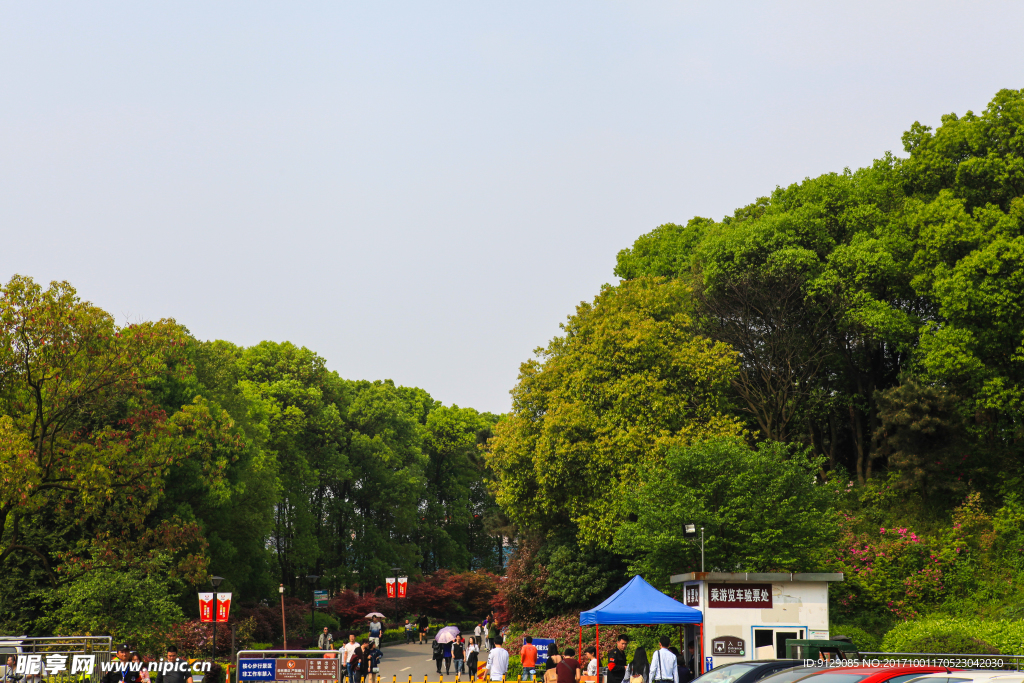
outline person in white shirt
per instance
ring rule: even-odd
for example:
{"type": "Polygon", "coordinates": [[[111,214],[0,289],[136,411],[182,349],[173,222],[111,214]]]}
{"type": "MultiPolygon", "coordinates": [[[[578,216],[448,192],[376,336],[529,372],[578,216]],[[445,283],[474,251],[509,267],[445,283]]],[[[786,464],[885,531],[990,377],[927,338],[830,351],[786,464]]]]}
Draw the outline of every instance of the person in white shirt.
{"type": "Polygon", "coordinates": [[[502,681],[508,669],[509,659],[509,652],[502,647],[503,641],[500,635],[495,637],[494,642],[494,647],[489,652],[487,659],[486,665],[491,681],[502,681]]]}
{"type": "Polygon", "coordinates": [[[587,659],[586,664],[586,676],[596,676],[598,664],[595,646],[589,646],[584,653],[587,659]]]}
{"type": "Polygon", "coordinates": [[[651,683],[680,683],[679,680],[677,658],[669,649],[670,640],[668,636],[661,636],[659,639],[659,648],[653,655],[649,668],[649,676],[651,683]]]}
{"type": "Polygon", "coordinates": [[[352,680],[353,675],[350,663],[351,657],[355,650],[361,647],[354,634],[349,634],[349,641],[344,645],[342,649],[341,664],[345,666],[347,676],[349,680],[352,680]]]}

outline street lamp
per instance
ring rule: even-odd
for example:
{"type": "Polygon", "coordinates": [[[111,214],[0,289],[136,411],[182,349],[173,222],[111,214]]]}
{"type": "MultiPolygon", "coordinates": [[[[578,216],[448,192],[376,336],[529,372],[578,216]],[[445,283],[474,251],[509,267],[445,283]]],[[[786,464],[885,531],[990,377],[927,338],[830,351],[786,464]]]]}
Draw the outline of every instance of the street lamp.
{"type": "Polygon", "coordinates": [[[219,614],[219,595],[217,591],[223,580],[221,576],[210,575],[210,582],[214,589],[214,602],[213,639],[212,649],[213,653],[213,658],[215,661],[217,642],[217,626],[219,614]]]}
{"type": "Polygon", "coordinates": [[[311,588],[311,628],[314,638],[316,635],[315,612],[315,596],[314,587],[321,576],[310,574],[305,577],[311,588]]]}
{"type": "MultiPolygon", "coordinates": [[[[696,526],[693,524],[684,524],[684,538],[691,538],[696,537],[697,533],[696,526]]],[[[704,572],[704,527],[700,526],[701,550],[701,572],[704,572]]]]}
{"type": "Polygon", "coordinates": [[[287,652],[287,644],[286,625],[284,601],[284,594],[285,590],[282,582],[279,586],[279,590],[281,603],[282,623],[283,645],[285,651],[287,652]]]}

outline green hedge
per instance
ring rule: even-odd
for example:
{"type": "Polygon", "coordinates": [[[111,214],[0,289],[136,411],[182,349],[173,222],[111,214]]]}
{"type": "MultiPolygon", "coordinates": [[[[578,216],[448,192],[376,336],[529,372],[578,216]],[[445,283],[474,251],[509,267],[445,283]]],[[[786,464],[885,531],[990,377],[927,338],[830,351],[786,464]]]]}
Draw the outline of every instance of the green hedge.
{"type": "Polygon", "coordinates": [[[887,633],[882,644],[882,652],[946,652],[958,654],[1001,654],[1024,655],[1024,620],[990,620],[947,618],[903,622],[887,633]]]}
{"type": "Polygon", "coordinates": [[[847,636],[852,640],[858,651],[865,652],[876,652],[881,651],[882,644],[880,638],[869,633],[860,627],[832,624],[829,629],[830,637],[841,636],[847,636]]]}

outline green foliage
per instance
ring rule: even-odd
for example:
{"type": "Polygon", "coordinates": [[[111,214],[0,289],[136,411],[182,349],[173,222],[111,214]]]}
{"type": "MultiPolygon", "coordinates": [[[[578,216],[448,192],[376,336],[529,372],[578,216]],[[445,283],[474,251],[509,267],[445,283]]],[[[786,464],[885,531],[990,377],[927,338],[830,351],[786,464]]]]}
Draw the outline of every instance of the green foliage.
{"type": "Polygon", "coordinates": [[[326,626],[333,633],[339,630],[341,626],[338,620],[329,614],[317,611],[312,613],[305,618],[305,623],[309,626],[312,617],[313,625],[313,630],[318,633],[326,626]]]}
{"type": "Polygon", "coordinates": [[[174,600],[174,593],[180,586],[164,572],[155,567],[149,573],[138,569],[124,571],[100,570],[86,574],[46,595],[46,616],[41,619],[41,626],[49,632],[70,635],[112,635],[115,641],[127,641],[144,652],[161,652],[169,642],[168,634],[172,626],[184,620],[184,614],[174,600]]]}
{"type": "Polygon", "coordinates": [[[846,625],[830,624],[830,637],[841,636],[849,637],[860,652],[879,652],[881,647],[881,638],[876,636],[861,628],[856,626],[846,625]]]}
{"type": "Polygon", "coordinates": [[[735,365],[734,354],[722,344],[714,344],[694,333],[688,313],[688,288],[677,282],[643,279],[605,288],[592,304],[581,304],[563,327],[565,334],[537,353],[542,360],[523,363],[513,397],[513,413],[496,425],[488,462],[495,473],[496,500],[512,521],[521,527],[545,532],[554,529],[566,530],[586,544],[605,544],[618,521],[615,501],[624,495],[651,460],[660,458],[659,444],[680,443],[705,435],[738,432],[734,421],[723,414],[723,391],[735,365]]]}
{"type": "Polygon", "coordinates": [[[833,543],[838,527],[836,487],[818,482],[815,476],[821,462],[782,444],[766,442],[753,449],[739,439],[721,438],[669,449],[662,467],[650,473],[621,502],[623,513],[633,512],[639,521],[623,523],[615,535],[615,547],[621,554],[631,556],[630,570],[656,584],[667,585],[669,575],[686,571],[700,571],[700,544],[683,538],[684,523],[706,528],[706,566],[709,571],[806,571],[822,567],[825,550],[833,543]]]}
{"type": "Polygon", "coordinates": [[[921,620],[902,622],[885,635],[881,651],[890,652],[933,652],[995,654],[1024,655],[1024,621],[1014,620],[991,620],[948,618],[933,618],[921,620]],[[954,649],[917,649],[922,647],[941,647],[954,649]]]}

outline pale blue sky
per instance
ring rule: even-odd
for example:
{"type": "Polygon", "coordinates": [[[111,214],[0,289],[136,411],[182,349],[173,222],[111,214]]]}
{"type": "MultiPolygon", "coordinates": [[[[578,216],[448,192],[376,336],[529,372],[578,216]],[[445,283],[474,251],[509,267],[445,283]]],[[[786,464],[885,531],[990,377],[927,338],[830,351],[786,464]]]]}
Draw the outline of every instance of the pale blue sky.
{"type": "Polygon", "coordinates": [[[341,375],[421,386],[443,402],[506,412],[520,362],[551,337],[579,301],[591,299],[612,276],[616,252],[658,224],[726,214],[781,185],[829,171],[864,165],[887,150],[900,151],[900,135],[915,119],[934,126],[943,113],[982,109],[999,87],[1024,88],[1024,2],[544,2],[474,3],[46,2],[0,2],[0,277],[20,272],[44,281],[64,279],[121,319],[174,317],[201,338],[252,344],[264,339],[292,341],[318,351],[341,375]]]}

